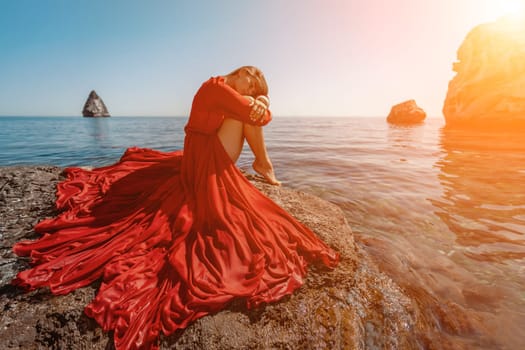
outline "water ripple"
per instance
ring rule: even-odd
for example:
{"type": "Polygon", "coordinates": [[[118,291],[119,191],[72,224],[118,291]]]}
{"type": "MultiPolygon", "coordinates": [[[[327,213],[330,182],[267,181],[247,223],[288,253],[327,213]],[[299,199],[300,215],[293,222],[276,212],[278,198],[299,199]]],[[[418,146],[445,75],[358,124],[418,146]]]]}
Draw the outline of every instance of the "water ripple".
{"type": "MultiPolygon", "coordinates": [[[[525,348],[525,342],[520,335],[525,324],[525,204],[525,145],[521,134],[447,131],[441,119],[428,119],[425,124],[414,127],[390,127],[383,118],[277,118],[264,129],[269,151],[278,176],[286,185],[312,193],[335,203],[343,208],[360,244],[391,278],[413,295],[415,302],[437,322],[445,322],[430,303],[440,302],[456,305],[474,317],[483,318],[490,327],[483,331],[490,336],[490,342],[477,342],[480,347],[525,348]]],[[[127,147],[134,146],[154,148],[166,151],[182,148],[186,118],[0,118],[0,164],[53,164],[61,166],[80,165],[102,166],[116,161],[127,147]]],[[[238,164],[241,168],[249,170],[253,158],[247,146],[238,164]]],[[[461,335],[452,334],[452,341],[460,341],[461,335]]]]}

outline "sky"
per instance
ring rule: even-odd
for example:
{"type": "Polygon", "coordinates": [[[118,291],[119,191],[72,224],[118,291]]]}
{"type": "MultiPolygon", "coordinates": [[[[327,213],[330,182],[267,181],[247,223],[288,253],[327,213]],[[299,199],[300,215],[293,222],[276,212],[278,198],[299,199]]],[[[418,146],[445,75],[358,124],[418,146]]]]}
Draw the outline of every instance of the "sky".
{"type": "Polygon", "coordinates": [[[188,116],[195,91],[209,77],[225,74],[242,65],[254,65],[262,69],[269,85],[272,113],[281,116],[386,116],[394,104],[413,98],[430,116],[440,117],[457,50],[467,33],[478,24],[493,20],[516,7],[519,1],[499,0],[226,0],[219,1],[133,0],[0,0],[0,116],[34,115],[39,116],[78,116],[91,89],[97,90],[113,116],[188,116]]]}

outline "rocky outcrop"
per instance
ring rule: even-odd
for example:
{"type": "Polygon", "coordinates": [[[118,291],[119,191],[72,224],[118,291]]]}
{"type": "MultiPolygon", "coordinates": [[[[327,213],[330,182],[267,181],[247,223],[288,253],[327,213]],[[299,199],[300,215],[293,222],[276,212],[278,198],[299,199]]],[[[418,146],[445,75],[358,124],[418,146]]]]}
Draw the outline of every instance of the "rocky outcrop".
{"type": "Polygon", "coordinates": [[[471,30],[464,40],[457,53],[458,60],[453,66],[453,70],[457,73],[449,84],[443,110],[447,126],[476,127],[484,127],[491,129],[496,127],[519,126],[525,127],[525,21],[506,17],[497,21],[480,25],[471,30]]]}
{"type": "Polygon", "coordinates": [[[387,118],[387,122],[394,124],[415,124],[423,122],[426,117],[426,112],[416,104],[415,100],[408,100],[393,106],[387,118]]]}
{"type": "Polygon", "coordinates": [[[84,117],[111,117],[103,101],[97,94],[93,89],[89,95],[84,106],[82,113],[84,117]]]}
{"type": "MultiPolygon", "coordinates": [[[[423,315],[428,309],[420,306],[385,274],[379,271],[366,254],[355,244],[353,234],[340,208],[312,195],[280,187],[270,186],[249,177],[256,186],[341,253],[341,264],[333,271],[311,266],[304,286],[285,299],[254,310],[247,310],[240,304],[234,304],[219,313],[201,318],[183,331],[161,339],[161,349],[384,349],[457,348],[442,335],[467,331],[478,334],[466,324],[448,316],[454,314],[454,308],[446,303],[435,303],[432,315],[441,315],[442,324],[436,325],[433,316],[423,315]]],[[[56,183],[61,179],[61,169],[56,167],[0,167],[0,223],[2,245],[0,249],[0,337],[3,349],[112,349],[112,335],[103,332],[97,324],[83,313],[83,309],[95,295],[98,287],[96,283],[63,296],[51,295],[47,289],[24,293],[8,283],[17,272],[28,267],[27,260],[13,255],[11,248],[16,241],[36,238],[32,226],[44,217],[56,215],[53,203],[56,183]]]]}

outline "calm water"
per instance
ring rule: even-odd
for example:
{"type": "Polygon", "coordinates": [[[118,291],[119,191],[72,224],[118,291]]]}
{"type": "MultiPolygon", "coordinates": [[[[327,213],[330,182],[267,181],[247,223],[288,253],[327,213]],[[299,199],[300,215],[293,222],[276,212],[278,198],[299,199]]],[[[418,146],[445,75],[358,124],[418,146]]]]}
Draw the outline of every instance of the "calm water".
{"type": "MultiPolygon", "coordinates": [[[[278,177],[288,186],[315,194],[342,207],[356,235],[356,240],[373,258],[407,293],[432,322],[460,347],[507,349],[525,349],[525,252],[525,134],[446,131],[442,119],[428,119],[424,125],[412,127],[390,127],[383,118],[276,118],[265,130],[268,147],[278,177]],[[469,330],[468,323],[477,325],[469,330]]],[[[185,118],[128,118],[90,119],[78,117],[25,117],[13,118],[0,118],[0,165],[26,164],[83,165],[104,165],[117,161],[125,148],[133,145],[166,150],[182,149],[185,118]]],[[[247,149],[238,163],[241,168],[249,169],[252,160],[247,149]]]]}

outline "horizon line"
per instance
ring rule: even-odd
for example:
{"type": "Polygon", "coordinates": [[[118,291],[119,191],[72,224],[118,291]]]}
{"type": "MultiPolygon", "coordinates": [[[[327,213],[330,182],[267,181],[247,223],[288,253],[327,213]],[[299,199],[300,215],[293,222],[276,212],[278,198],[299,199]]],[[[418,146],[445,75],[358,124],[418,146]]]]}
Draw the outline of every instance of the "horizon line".
{"type": "MultiPolygon", "coordinates": [[[[0,115],[0,118],[11,117],[42,117],[47,118],[52,117],[75,118],[98,119],[106,119],[114,117],[119,118],[127,117],[134,118],[188,118],[190,115],[112,115],[109,117],[86,117],[79,115],[0,115]]],[[[282,118],[385,118],[388,116],[372,115],[274,115],[275,117],[282,118]]],[[[445,118],[442,115],[438,116],[427,116],[426,119],[445,118]]]]}

